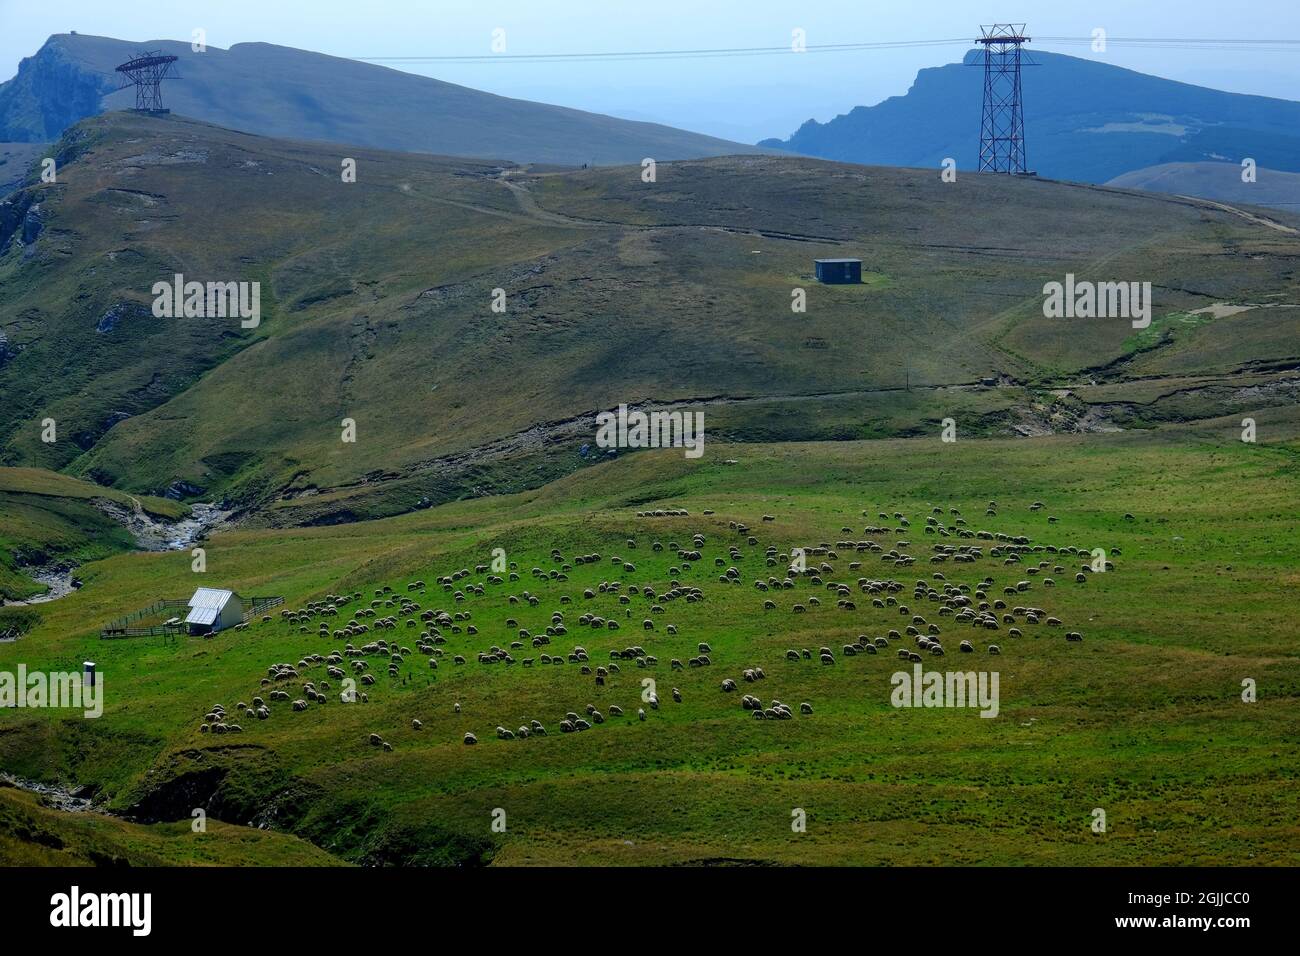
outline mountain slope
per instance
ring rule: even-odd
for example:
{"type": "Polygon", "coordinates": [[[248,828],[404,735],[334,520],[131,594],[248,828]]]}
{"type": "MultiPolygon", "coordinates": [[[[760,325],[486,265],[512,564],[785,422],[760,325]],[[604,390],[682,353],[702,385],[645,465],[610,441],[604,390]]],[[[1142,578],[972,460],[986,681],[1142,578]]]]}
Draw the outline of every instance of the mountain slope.
{"type": "Polygon", "coordinates": [[[582,111],[499,96],[366,63],[263,43],[238,44],[227,50],[209,46],[204,53],[193,53],[189,43],[158,40],[138,43],[93,36],[63,34],[52,36],[35,56],[23,60],[16,77],[0,86],[0,140],[41,141],[56,140],[71,123],[102,111],[128,108],[134,103],[132,90],[117,91],[115,67],[147,48],[178,56],[178,80],[164,82],[164,101],[173,112],[250,133],[446,155],[505,158],[521,162],[568,164],[638,163],[646,156],[664,160],[760,151],[753,147],[652,123],[634,122],[582,111]]]}
{"type": "Polygon", "coordinates": [[[1255,182],[1242,181],[1242,169],[1238,164],[1201,162],[1197,163],[1171,163],[1135,170],[1112,179],[1107,185],[1119,188],[1144,190],[1170,194],[1189,195],[1235,203],[1290,210],[1300,209],[1300,174],[1270,169],[1258,169],[1255,182]]]}
{"type": "MultiPolygon", "coordinates": [[[[1300,103],[1211,90],[1074,57],[1031,50],[1037,66],[1024,68],[1024,101],[1029,168],[1053,178],[1100,183],[1137,168],[1172,162],[1254,158],[1261,167],[1300,172],[1300,103]]],[[[872,107],[859,107],[828,122],[809,121],[786,140],[766,140],[762,145],[791,149],[804,154],[857,163],[938,168],[946,156],[956,158],[959,170],[977,166],[982,93],[979,53],[973,51],[959,64],[921,70],[906,96],[892,97],[872,107]]]]}
{"type": "MultiPolygon", "coordinates": [[[[1169,392],[1208,387],[1187,377],[1278,374],[1299,364],[1300,319],[1292,267],[1300,242],[1294,226],[1205,202],[973,173],[947,185],[928,172],[861,168],[788,157],[732,157],[661,165],[657,183],[642,183],[639,165],[557,174],[462,160],[358,150],[358,182],[341,183],[328,148],[254,137],[179,118],[115,113],[82,122],[61,142],[61,182],[15,193],[0,238],[0,328],[9,343],[0,370],[0,463],[62,469],[131,491],[234,498],[276,523],[342,521],[467,495],[529,487],[592,461],[593,412],[625,402],[680,402],[707,410],[709,434],[749,440],[832,439],[918,433],[951,414],[984,431],[1066,427],[1046,414],[1036,390],[1061,384],[1165,378],[1169,392]],[[1153,281],[1156,321],[1139,337],[1127,320],[1044,319],[1042,286],[1070,272],[1095,280],[1153,281]],[[237,319],[155,319],[151,288],[179,272],[189,280],[261,282],[261,325],[246,330],[237,319]],[[861,256],[866,280],[860,286],[819,286],[810,274],[818,256],[861,256]],[[1258,306],[1215,319],[1187,315],[1221,302],[1258,306]],[[791,312],[793,288],[807,288],[807,313],[791,312]],[[58,422],[58,442],[41,441],[45,418],[58,422]],[[506,313],[492,312],[493,289],[505,291],[506,313]],[[356,423],[356,442],[341,441],[345,419],[356,423]],[[976,388],[991,376],[1008,388],[976,388]],[[1019,413],[1043,422],[1016,426],[1019,413]]],[[[1286,387],[1254,382],[1277,401],[1290,401],[1286,387]]]]}

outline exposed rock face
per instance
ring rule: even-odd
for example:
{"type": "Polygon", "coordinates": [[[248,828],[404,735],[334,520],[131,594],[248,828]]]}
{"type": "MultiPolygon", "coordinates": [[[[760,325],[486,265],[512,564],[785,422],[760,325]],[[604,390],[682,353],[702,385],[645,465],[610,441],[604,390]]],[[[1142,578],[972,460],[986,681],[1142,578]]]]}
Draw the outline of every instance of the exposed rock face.
{"type": "Polygon", "coordinates": [[[59,43],[51,41],[46,43],[35,55],[21,60],[16,77],[0,86],[0,140],[19,142],[44,142],[58,139],[66,128],[84,118],[100,113],[102,97],[117,88],[110,78],[88,70],[69,56],[59,43]]]}
{"type": "Polygon", "coordinates": [[[162,496],[170,499],[179,501],[187,497],[192,497],[201,494],[204,489],[190,482],[178,478],[163,490],[162,496]]]}
{"type": "Polygon", "coordinates": [[[39,206],[35,201],[37,197],[34,190],[27,189],[17,191],[0,201],[0,256],[5,253],[15,237],[26,244],[28,235],[39,235],[39,225],[29,226],[28,221],[29,214],[33,209],[37,210],[37,220],[39,224],[39,206]]]}

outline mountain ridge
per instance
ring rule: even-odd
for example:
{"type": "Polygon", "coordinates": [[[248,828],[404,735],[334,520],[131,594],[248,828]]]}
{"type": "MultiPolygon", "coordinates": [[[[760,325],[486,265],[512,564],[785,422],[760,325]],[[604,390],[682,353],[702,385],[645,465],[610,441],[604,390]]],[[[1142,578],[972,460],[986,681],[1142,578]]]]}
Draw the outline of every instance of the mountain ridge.
{"type": "Polygon", "coordinates": [[[657,124],[626,120],[565,107],[509,98],[378,65],[262,42],[238,43],[227,49],[210,46],[202,53],[194,53],[187,42],[159,40],[137,43],[78,34],[53,35],[33,57],[24,58],[15,77],[0,86],[0,140],[38,142],[56,139],[74,122],[103,111],[133,106],[131,89],[119,90],[114,68],[146,47],[177,56],[179,79],[163,81],[163,99],[173,112],[232,129],[284,139],[321,141],[399,151],[565,165],[639,163],[645,156],[666,161],[732,153],[760,153],[763,149],[657,124]]]}
{"type": "MultiPolygon", "coordinates": [[[[1031,50],[1037,66],[1024,68],[1024,102],[1028,167],[1047,177],[1101,184],[1132,170],[1164,163],[1252,157],[1261,165],[1294,173],[1300,169],[1300,102],[1214,90],[1077,57],[1031,50]]],[[[982,90],[977,51],[969,51],[960,63],[921,69],[906,93],[871,106],[860,106],[823,124],[811,119],[788,138],[763,140],[760,144],[835,160],[877,165],[938,168],[945,158],[956,158],[959,170],[973,169],[977,166],[982,90]]]]}

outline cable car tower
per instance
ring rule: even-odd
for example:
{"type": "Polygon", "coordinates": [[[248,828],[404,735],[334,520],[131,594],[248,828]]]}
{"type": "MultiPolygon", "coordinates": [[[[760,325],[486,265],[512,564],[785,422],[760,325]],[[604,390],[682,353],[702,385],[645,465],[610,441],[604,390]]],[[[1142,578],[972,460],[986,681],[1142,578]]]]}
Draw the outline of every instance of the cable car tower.
{"type": "Polygon", "coordinates": [[[159,114],[170,112],[162,106],[160,84],[163,79],[179,77],[171,70],[178,59],[175,55],[165,55],[158,51],[144,51],[131,60],[117,67],[115,71],[121,75],[120,90],[130,85],[135,87],[135,111],[159,114]]]}
{"type": "MultiPolygon", "coordinates": [[[[1026,24],[981,25],[981,36],[974,41],[983,46],[984,89],[978,170],[1025,175],[1030,174],[1027,168],[1021,79],[1022,45],[1032,39],[1025,35],[1026,24]]],[[[1037,65],[1027,59],[1025,65],[1037,65]]]]}

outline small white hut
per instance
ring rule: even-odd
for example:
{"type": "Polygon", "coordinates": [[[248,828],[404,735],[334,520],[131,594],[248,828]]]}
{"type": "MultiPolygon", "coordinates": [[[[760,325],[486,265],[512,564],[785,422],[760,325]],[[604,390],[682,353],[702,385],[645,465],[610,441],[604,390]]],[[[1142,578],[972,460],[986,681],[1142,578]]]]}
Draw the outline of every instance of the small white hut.
{"type": "Polygon", "coordinates": [[[244,617],[243,602],[235,592],[229,590],[199,587],[189,601],[189,611],[184,622],[188,633],[192,635],[210,634],[242,623],[244,617]]]}

